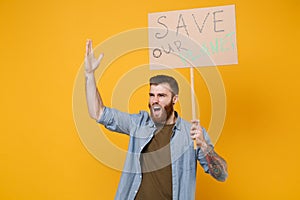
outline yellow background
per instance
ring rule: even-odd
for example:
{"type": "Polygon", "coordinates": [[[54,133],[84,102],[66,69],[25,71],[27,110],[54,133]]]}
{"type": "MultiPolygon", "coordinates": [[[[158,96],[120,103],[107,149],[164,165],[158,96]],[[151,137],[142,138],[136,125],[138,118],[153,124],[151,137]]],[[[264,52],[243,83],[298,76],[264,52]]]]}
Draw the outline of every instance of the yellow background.
{"type": "MultiPolygon", "coordinates": [[[[227,100],[227,113],[223,132],[216,145],[216,150],[227,160],[229,168],[229,179],[224,183],[218,183],[198,169],[196,199],[256,200],[261,199],[299,199],[300,166],[299,145],[300,134],[299,115],[300,87],[299,74],[299,4],[297,0],[236,1],[200,0],[166,0],[88,1],[28,1],[0,0],[0,25],[1,93],[0,104],[1,108],[0,171],[0,199],[112,199],[117,188],[120,172],[103,165],[86,150],[79,138],[73,118],[72,107],[72,95],[75,78],[84,58],[85,40],[91,37],[96,45],[111,36],[126,30],[147,26],[147,13],[152,12],[235,4],[237,19],[237,39],[239,58],[239,65],[218,67],[225,85],[227,100]]],[[[104,100],[110,101],[110,90],[119,77],[133,66],[147,62],[147,57],[144,53],[137,53],[118,60],[112,65],[122,66],[122,70],[112,67],[112,77],[102,81],[108,85],[101,89],[104,100]]],[[[130,101],[136,103],[132,110],[146,109],[147,90],[142,88],[133,95],[130,101]]],[[[204,99],[201,117],[204,127],[209,124],[210,109],[208,93],[204,92],[204,99]]],[[[112,133],[111,140],[121,146],[127,143],[127,138],[112,133]]],[[[196,84],[202,85],[200,76],[196,74],[196,84]]],[[[183,75],[188,77],[188,70],[179,70],[183,75]]]]}

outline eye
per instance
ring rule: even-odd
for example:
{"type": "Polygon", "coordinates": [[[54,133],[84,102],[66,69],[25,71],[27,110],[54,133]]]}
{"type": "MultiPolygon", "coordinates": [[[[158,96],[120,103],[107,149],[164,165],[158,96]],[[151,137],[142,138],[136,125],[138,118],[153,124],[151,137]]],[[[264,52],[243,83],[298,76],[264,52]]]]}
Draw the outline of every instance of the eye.
{"type": "Polygon", "coordinates": [[[158,94],[158,97],[165,97],[167,95],[165,94],[158,94]]]}
{"type": "Polygon", "coordinates": [[[149,93],[149,96],[152,97],[155,95],[153,93],[149,93]]]}

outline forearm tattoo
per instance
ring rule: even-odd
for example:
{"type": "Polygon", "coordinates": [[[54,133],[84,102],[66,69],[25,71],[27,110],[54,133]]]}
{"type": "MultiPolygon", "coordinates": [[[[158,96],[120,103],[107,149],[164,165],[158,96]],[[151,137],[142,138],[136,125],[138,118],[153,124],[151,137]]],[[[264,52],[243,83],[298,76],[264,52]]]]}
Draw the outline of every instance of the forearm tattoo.
{"type": "Polygon", "coordinates": [[[216,180],[221,181],[225,181],[228,175],[227,170],[227,164],[225,160],[221,157],[212,149],[209,153],[206,154],[206,159],[208,163],[209,171],[209,172],[216,180]]]}

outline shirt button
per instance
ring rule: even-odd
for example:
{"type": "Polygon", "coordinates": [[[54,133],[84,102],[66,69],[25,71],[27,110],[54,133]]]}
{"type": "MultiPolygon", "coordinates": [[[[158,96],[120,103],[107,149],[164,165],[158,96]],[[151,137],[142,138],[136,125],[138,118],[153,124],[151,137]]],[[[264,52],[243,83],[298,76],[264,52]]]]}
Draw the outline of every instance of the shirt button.
{"type": "Polygon", "coordinates": [[[141,174],[139,177],[142,178],[141,174]]]}
{"type": "Polygon", "coordinates": [[[137,193],[137,190],[134,192],[137,193]]]}

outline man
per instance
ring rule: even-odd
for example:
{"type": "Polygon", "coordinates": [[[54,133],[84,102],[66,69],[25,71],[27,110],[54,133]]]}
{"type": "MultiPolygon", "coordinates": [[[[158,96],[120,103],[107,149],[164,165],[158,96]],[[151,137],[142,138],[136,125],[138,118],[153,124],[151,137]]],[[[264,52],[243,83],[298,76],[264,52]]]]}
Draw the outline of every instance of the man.
{"type": "Polygon", "coordinates": [[[98,122],[104,125],[109,130],[127,134],[130,138],[126,160],[115,199],[143,200],[154,199],[172,199],[187,200],[194,199],[195,189],[197,160],[206,172],[212,175],[216,180],[225,181],[227,177],[227,166],[225,161],[215,153],[213,146],[205,129],[201,128],[197,120],[195,120],[190,123],[184,120],[178,115],[173,106],[178,100],[178,94],[179,90],[178,85],[175,79],[171,77],[163,75],[154,76],[150,80],[149,105],[150,113],[143,111],[137,114],[128,114],[111,108],[105,107],[95,83],[94,72],[98,67],[103,56],[102,53],[97,60],[93,54],[92,45],[92,41],[88,40],[86,46],[85,68],[86,82],[86,97],[90,116],[98,122]],[[197,148],[196,151],[193,146],[193,140],[196,140],[197,148]]]}

